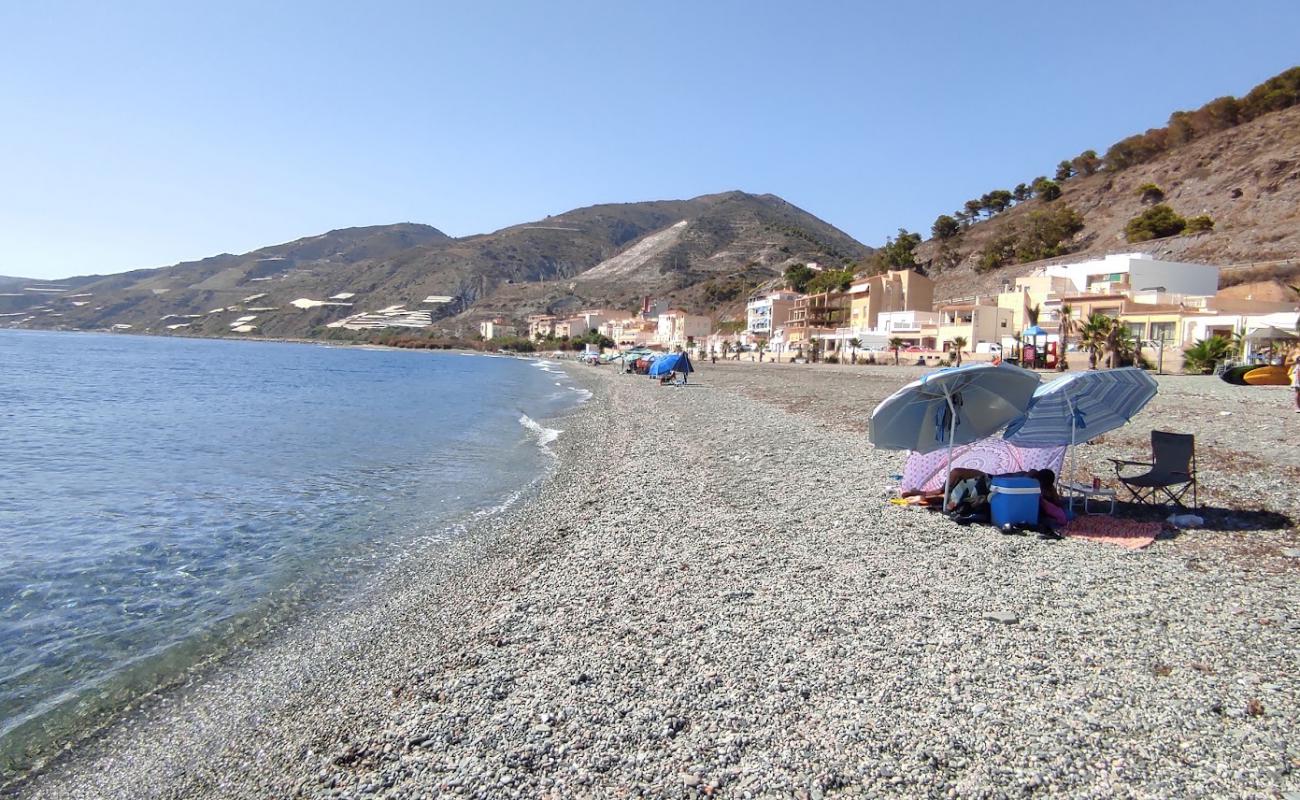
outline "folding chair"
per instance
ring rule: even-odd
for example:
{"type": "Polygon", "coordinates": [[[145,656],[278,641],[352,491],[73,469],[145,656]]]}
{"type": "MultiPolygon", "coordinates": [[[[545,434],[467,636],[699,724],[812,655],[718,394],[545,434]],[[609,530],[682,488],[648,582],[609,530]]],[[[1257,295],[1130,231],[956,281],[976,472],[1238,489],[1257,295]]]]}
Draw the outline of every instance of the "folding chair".
{"type": "Polygon", "coordinates": [[[1136,502],[1154,505],[1166,503],[1162,496],[1182,508],[1186,508],[1183,499],[1189,489],[1193,495],[1193,507],[1198,507],[1195,448],[1193,435],[1152,430],[1151,434],[1152,450],[1152,461],[1146,462],[1110,459],[1114,464],[1117,478],[1130,492],[1136,502]],[[1125,467],[1144,466],[1149,468],[1146,473],[1127,476],[1122,473],[1125,467]]]}

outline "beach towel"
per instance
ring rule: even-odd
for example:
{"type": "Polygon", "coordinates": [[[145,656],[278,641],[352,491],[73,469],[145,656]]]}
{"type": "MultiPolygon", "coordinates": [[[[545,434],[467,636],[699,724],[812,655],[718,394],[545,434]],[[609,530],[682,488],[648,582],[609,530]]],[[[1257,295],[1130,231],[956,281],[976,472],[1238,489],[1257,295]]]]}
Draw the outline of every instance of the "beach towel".
{"type": "Polygon", "coordinates": [[[1112,544],[1135,550],[1145,548],[1154,542],[1163,527],[1160,522],[1140,522],[1099,515],[1078,516],[1062,529],[1061,533],[1067,537],[1112,544]]]}
{"type": "MultiPolygon", "coordinates": [[[[1052,469],[1059,477],[1066,450],[1065,446],[1042,448],[1022,448],[1008,442],[998,435],[954,448],[952,466],[975,469],[994,475],[1041,469],[1052,469]]],[[[947,449],[941,449],[925,454],[911,453],[904,468],[900,488],[902,492],[919,491],[942,491],[946,479],[947,449]]]]}

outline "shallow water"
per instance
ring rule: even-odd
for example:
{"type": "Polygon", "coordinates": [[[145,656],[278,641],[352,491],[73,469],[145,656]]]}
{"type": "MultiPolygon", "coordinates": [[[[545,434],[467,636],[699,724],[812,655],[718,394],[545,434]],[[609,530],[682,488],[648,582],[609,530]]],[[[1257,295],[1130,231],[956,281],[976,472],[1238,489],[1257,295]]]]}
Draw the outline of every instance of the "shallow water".
{"type": "Polygon", "coordinates": [[[544,420],[583,399],[564,374],[537,362],[456,354],[86,334],[0,331],[0,749],[0,756],[13,765],[34,741],[69,736],[83,719],[169,678],[247,627],[314,598],[352,593],[370,570],[396,553],[452,538],[465,518],[510,501],[552,462],[545,445],[558,434],[544,420]]]}

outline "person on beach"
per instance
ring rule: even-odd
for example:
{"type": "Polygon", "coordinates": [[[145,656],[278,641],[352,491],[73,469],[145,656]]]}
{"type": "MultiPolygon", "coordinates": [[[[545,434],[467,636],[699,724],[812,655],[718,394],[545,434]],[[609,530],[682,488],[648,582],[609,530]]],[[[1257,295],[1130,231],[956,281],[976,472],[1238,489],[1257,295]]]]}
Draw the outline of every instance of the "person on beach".
{"type": "Polygon", "coordinates": [[[1295,409],[1296,413],[1300,413],[1300,353],[1297,353],[1293,360],[1290,372],[1291,384],[1295,399],[1295,409]]]}
{"type": "MultiPolygon", "coordinates": [[[[1065,505],[1055,487],[1056,475],[1051,469],[1032,470],[1002,474],[995,476],[976,469],[958,467],[950,470],[946,485],[951,487],[944,507],[946,511],[953,511],[964,502],[978,504],[978,498],[987,498],[993,477],[1029,477],[1038,481],[1041,489],[1041,499],[1060,508],[1065,505]]],[[[903,496],[920,495],[937,499],[943,494],[942,490],[934,492],[904,492],[903,496]]]]}

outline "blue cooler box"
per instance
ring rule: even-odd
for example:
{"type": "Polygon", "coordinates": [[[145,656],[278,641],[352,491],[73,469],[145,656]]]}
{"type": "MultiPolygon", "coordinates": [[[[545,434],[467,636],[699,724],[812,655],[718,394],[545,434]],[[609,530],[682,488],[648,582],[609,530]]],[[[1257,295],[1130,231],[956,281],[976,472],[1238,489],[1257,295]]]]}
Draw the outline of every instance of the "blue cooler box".
{"type": "Polygon", "coordinates": [[[1041,486],[1036,479],[1027,477],[994,477],[991,482],[989,503],[992,524],[1000,527],[1008,524],[1015,525],[1038,525],[1041,486]]]}

